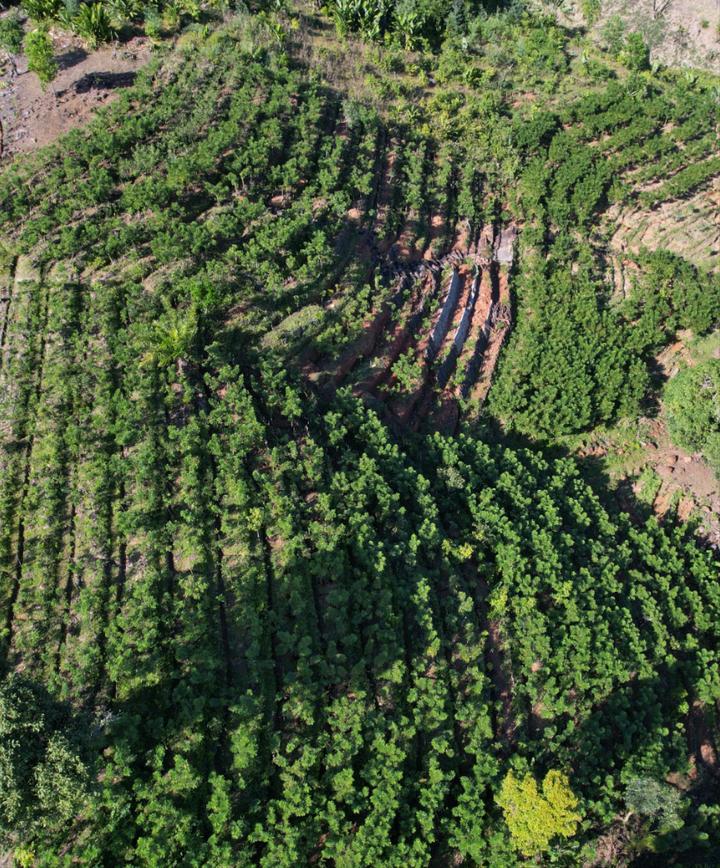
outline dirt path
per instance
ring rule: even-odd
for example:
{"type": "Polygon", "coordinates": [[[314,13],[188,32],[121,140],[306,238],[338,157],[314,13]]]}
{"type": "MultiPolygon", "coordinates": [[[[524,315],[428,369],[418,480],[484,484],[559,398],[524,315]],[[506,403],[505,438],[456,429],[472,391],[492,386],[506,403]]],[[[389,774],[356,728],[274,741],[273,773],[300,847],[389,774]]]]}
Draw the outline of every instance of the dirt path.
{"type": "Polygon", "coordinates": [[[476,604],[476,612],[483,629],[487,629],[487,639],[484,651],[486,668],[493,685],[493,691],[496,704],[493,710],[494,730],[496,737],[508,749],[516,742],[517,724],[512,711],[513,681],[505,653],[499,619],[489,620],[487,606],[489,586],[474,563],[466,562],[462,568],[469,585],[477,587],[476,604]]]}
{"type": "Polygon", "coordinates": [[[511,327],[510,291],[506,271],[499,268],[495,273],[498,282],[497,289],[493,291],[493,296],[497,295],[498,301],[494,303],[490,312],[488,322],[490,329],[487,343],[484,348],[479,372],[476,380],[469,390],[469,394],[472,400],[482,404],[487,396],[500,352],[511,327]]]}
{"type": "Polygon", "coordinates": [[[512,712],[512,677],[506,667],[499,622],[497,620],[488,622],[488,642],[486,652],[486,656],[490,666],[490,673],[501,710],[496,726],[496,734],[508,748],[514,744],[517,730],[517,725],[512,712]]]}
{"type": "Polygon", "coordinates": [[[718,761],[716,746],[708,722],[704,705],[696,700],[693,704],[687,720],[687,732],[688,746],[691,756],[695,760],[696,768],[699,766],[705,769],[713,775],[720,777],[720,768],[718,761]]]}
{"type": "Polygon", "coordinates": [[[4,161],[19,153],[29,151],[49,144],[64,133],[87,122],[96,109],[111,102],[121,90],[133,83],[137,70],[148,62],[151,52],[151,43],[146,37],[135,37],[123,44],[111,44],[89,54],[83,46],[82,41],[68,34],[53,32],[53,40],[59,71],[55,80],[43,91],[36,75],[27,71],[27,60],[23,57],[17,58],[17,76],[10,63],[6,63],[0,78],[0,117],[4,130],[4,161]]]}

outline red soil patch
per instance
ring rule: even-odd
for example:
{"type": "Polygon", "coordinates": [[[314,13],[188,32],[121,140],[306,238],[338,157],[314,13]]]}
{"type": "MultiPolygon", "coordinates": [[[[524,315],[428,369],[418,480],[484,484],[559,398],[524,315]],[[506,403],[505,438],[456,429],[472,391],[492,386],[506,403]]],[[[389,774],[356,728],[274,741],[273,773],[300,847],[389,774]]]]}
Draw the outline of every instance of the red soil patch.
{"type": "Polygon", "coordinates": [[[458,271],[463,284],[459,298],[445,339],[438,353],[438,359],[442,354],[442,350],[449,344],[451,344],[455,333],[459,325],[468,302],[472,288],[472,282],[470,268],[465,264],[459,266],[458,271]]]}
{"type": "MultiPolygon", "coordinates": [[[[492,305],[492,282],[490,269],[494,266],[482,266],[479,292],[469,333],[466,341],[457,363],[457,370],[465,371],[475,351],[476,345],[481,336],[481,332],[485,327],[490,316],[492,305]]],[[[461,384],[457,384],[454,393],[457,398],[461,397],[461,384]]]]}
{"type": "Polygon", "coordinates": [[[687,720],[687,730],[688,746],[691,756],[695,758],[696,764],[701,764],[713,775],[720,776],[716,746],[707,719],[704,705],[696,700],[693,704],[687,720]]]}
{"type": "Polygon", "coordinates": [[[704,516],[708,538],[716,543],[720,543],[720,483],[711,467],[704,461],[701,455],[691,455],[670,445],[665,445],[661,442],[659,448],[647,444],[648,459],[663,483],[653,506],[656,513],[661,516],[665,514],[679,493],[678,517],[685,521],[696,509],[704,516]]]}
{"type": "Polygon", "coordinates": [[[666,378],[672,378],[680,369],[682,364],[686,365],[690,367],[694,365],[695,361],[692,354],[687,347],[687,343],[692,337],[692,332],[685,330],[677,333],[678,340],[666,347],[656,356],[656,360],[666,378]]]}
{"type": "MultiPolygon", "coordinates": [[[[416,402],[420,398],[428,372],[428,368],[425,358],[425,354],[430,340],[430,336],[435,325],[440,316],[443,302],[439,302],[429,325],[414,344],[413,361],[421,365],[424,373],[422,382],[411,394],[403,396],[392,401],[391,410],[401,421],[406,422],[416,402]]],[[[386,399],[393,400],[391,391],[395,381],[394,376],[387,378],[388,392],[386,399]]],[[[413,336],[409,335],[408,340],[397,354],[394,360],[405,350],[412,345],[413,336]]],[[[430,302],[437,302],[433,294],[430,302]]],[[[388,373],[390,373],[391,362],[388,366],[388,373]]]]}
{"type": "Polygon", "coordinates": [[[385,327],[389,318],[389,311],[385,308],[375,318],[353,345],[343,353],[336,367],[333,377],[333,382],[336,387],[341,383],[360,358],[369,354],[372,350],[379,335],[385,327]]]}
{"type": "MultiPolygon", "coordinates": [[[[445,435],[452,435],[455,431],[458,424],[460,411],[458,401],[453,397],[445,396],[440,400],[439,404],[429,418],[429,427],[433,430],[445,435]]],[[[418,412],[417,416],[412,427],[416,431],[419,425],[419,420],[427,413],[427,409],[421,407],[418,412]]],[[[431,402],[433,395],[430,391],[429,396],[431,402]]]]}
{"type": "Polygon", "coordinates": [[[343,352],[331,370],[331,379],[334,387],[339,386],[347,375],[352,369],[359,359],[370,354],[374,348],[377,341],[389,322],[391,313],[389,306],[385,305],[374,317],[364,322],[362,334],[343,352]]]}
{"type": "MultiPolygon", "coordinates": [[[[434,376],[431,376],[429,371],[426,379],[417,391],[417,399],[415,400],[411,409],[416,409],[414,414],[408,423],[411,430],[416,431],[419,429],[421,421],[427,416],[434,402],[435,396],[435,390],[434,388],[435,380],[434,376]]],[[[434,413],[430,426],[434,428],[434,413]]]]}
{"type": "Polygon", "coordinates": [[[414,261],[419,257],[415,245],[416,235],[414,218],[408,216],[395,244],[395,249],[396,255],[401,261],[410,262],[414,261]]]}
{"type": "Polygon", "coordinates": [[[494,319],[488,343],[483,356],[483,361],[477,381],[470,393],[471,398],[481,403],[485,400],[491,384],[492,378],[499,354],[510,327],[509,311],[510,295],[506,271],[500,268],[498,277],[499,285],[499,298],[498,305],[491,312],[491,320],[494,319]]]}
{"type": "MultiPolygon", "coordinates": [[[[455,334],[460,324],[472,290],[473,281],[471,278],[470,269],[465,263],[458,268],[458,273],[462,282],[460,294],[450,325],[433,363],[434,370],[440,364],[445,352],[451,352],[455,334]]],[[[430,426],[442,425],[442,430],[447,430],[452,423],[452,430],[456,426],[459,413],[456,400],[448,395],[434,415],[430,426]]],[[[423,385],[423,394],[422,399],[418,405],[417,412],[410,426],[416,431],[419,426],[420,420],[426,417],[432,406],[435,396],[433,386],[436,378],[428,376],[423,385]]]]}
{"type": "Polygon", "coordinates": [[[452,250],[460,252],[463,256],[467,255],[469,248],[470,226],[468,220],[463,220],[460,224],[455,233],[455,239],[452,246],[452,250]]]}
{"type": "Polygon", "coordinates": [[[512,713],[512,677],[505,667],[504,644],[501,636],[499,623],[491,620],[488,624],[488,655],[491,666],[491,675],[495,690],[500,702],[502,711],[498,727],[498,735],[508,745],[512,745],[515,740],[517,725],[512,713]]]}
{"type": "Polygon", "coordinates": [[[436,258],[433,242],[444,235],[446,224],[446,220],[444,216],[440,214],[434,214],[430,220],[426,240],[423,252],[423,259],[428,260],[436,258]]]}
{"type": "Polygon", "coordinates": [[[481,231],[476,250],[476,255],[481,265],[486,266],[490,265],[493,255],[493,249],[495,234],[494,227],[490,224],[484,226],[481,231]]]}

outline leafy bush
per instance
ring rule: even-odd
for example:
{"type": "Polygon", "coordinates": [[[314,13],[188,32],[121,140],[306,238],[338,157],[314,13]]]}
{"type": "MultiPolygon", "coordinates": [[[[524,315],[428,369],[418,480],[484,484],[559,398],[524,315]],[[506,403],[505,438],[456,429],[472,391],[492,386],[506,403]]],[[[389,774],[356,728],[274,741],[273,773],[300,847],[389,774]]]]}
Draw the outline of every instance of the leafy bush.
{"type": "Polygon", "coordinates": [[[641,34],[634,31],[627,36],[620,58],[625,65],[631,70],[636,71],[642,71],[648,69],[650,64],[649,59],[649,50],[641,34]]]}
{"type": "Polygon", "coordinates": [[[599,296],[590,270],[581,270],[575,276],[565,264],[552,267],[537,263],[536,269],[524,275],[521,289],[525,303],[533,312],[521,319],[504,355],[488,400],[492,411],[523,433],[538,437],[571,434],[636,412],[648,385],[647,370],[642,358],[628,343],[628,334],[621,319],[614,311],[607,309],[599,296]]]}
{"type": "Polygon", "coordinates": [[[574,835],[582,816],[577,812],[578,801],[571,789],[568,778],[557,770],[550,770],[543,781],[541,793],[534,778],[529,774],[519,781],[511,771],[504,779],[497,801],[502,808],[515,846],[524,856],[535,856],[547,850],[551,840],[556,836],[567,837],[574,835]]]}
{"type": "Polygon", "coordinates": [[[422,373],[422,366],[419,361],[414,360],[412,350],[408,350],[405,354],[400,355],[392,367],[392,373],[395,379],[396,392],[400,393],[407,392],[416,388],[421,379],[422,373]]]}
{"type": "MultiPolygon", "coordinates": [[[[638,114],[660,130],[692,111],[704,136],[715,128],[702,102],[675,90],[665,103],[636,99],[620,81],[578,100],[515,99],[517,74],[543,82],[557,75],[554,53],[541,50],[520,69],[513,44],[521,18],[484,19],[478,45],[494,55],[498,88],[445,90],[440,101],[417,101],[413,123],[351,105],[343,118],[344,86],[270,48],[257,14],[205,37],[197,30],[89,125],[31,160],[17,158],[0,172],[0,223],[17,253],[42,257],[32,291],[14,293],[0,383],[9,400],[0,402],[0,588],[3,656],[106,721],[97,747],[97,788],[86,805],[73,797],[87,785],[71,737],[78,724],[31,728],[45,714],[40,700],[15,718],[29,723],[4,753],[0,800],[9,792],[19,826],[33,804],[49,821],[46,841],[29,839],[15,860],[28,865],[344,865],[516,865],[518,837],[527,851],[548,845],[547,864],[580,865],[592,859],[581,851],[616,827],[628,781],[688,771],[687,728],[690,704],[720,696],[718,557],[670,520],[642,522],[602,505],[609,492],[583,479],[584,462],[487,438],[479,425],[455,436],[406,435],[353,395],[354,375],[387,376],[387,363],[424,333],[420,318],[432,319],[440,298],[385,286],[367,218],[361,230],[346,212],[355,205],[380,212],[380,190],[391,192],[396,232],[425,233],[432,214],[506,223],[506,207],[524,222],[511,279],[516,345],[508,347],[497,387],[521,429],[551,437],[619,415],[644,388],[647,340],[630,345],[635,326],[619,303],[611,306],[593,231],[617,157],[638,114]],[[513,841],[496,799],[511,768],[517,777],[504,793],[519,827],[513,841]],[[553,775],[546,787],[524,774],[566,768],[573,784],[553,775]],[[366,356],[368,330],[383,358],[380,371],[366,356]],[[507,196],[521,174],[520,214],[507,196]],[[373,271],[378,278],[361,304],[358,289],[373,271]],[[317,391],[329,373],[341,388],[317,391]],[[513,117],[532,118],[527,135],[513,117]],[[383,336],[372,330],[389,316],[383,336]]],[[[711,788],[697,787],[685,802],[702,864],[711,862],[720,838],[711,788]]],[[[661,266],[662,326],[679,321],[673,299],[700,296],[673,267],[661,266]]],[[[541,35],[524,41],[523,49],[546,45],[541,35]]]]}
{"type": "Polygon", "coordinates": [[[63,7],[63,0],[23,0],[22,6],[30,18],[40,22],[56,20],[63,7]]]}
{"type": "Polygon", "coordinates": [[[0,19],[0,48],[10,54],[17,54],[22,50],[24,32],[22,25],[16,10],[0,19]]]}
{"type": "Polygon", "coordinates": [[[638,778],[631,781],[626,788],[625,797],[627,807],[630,811],[657,823],[658,832],[662,833],[680,828],[683,824],[681,813],[683,800],[681,793],[669,784],[648,778],[638,778]]]}
{"type": "Polygon", "coordinates": [[[78,13],[80,5],[80,0],[64,0],[64,5],[58,16],[58,20],[61,26],[72,31],[74,28],[74,21],[78,13]]]}
{"type": "Polygon", "coordinates": [[[141,19],[144,6],[142,0],[110,0],[105,5],[109,17],[114,27],[118,28],[129,22],[141,19]]]}
{"type": "Polygon", "coordinates": [[[634,282],[629,298],[621,307],[624,317],[632,326],[629,335],[629,346],[643,353],[654,352],[670,339],[678,329],[688,328],[700,336],[720,324],[720,280],[715,276],[704,273],[682,258],[666,251],[643,252],[637,259],[640,271],[634,282]]]}
{"type": "Polygon", "coordinates": [[[601,33],[605,46],[610,54],[616,57],[620,55],[624,45],[625,29],[625,23],[619,15],[613,15],[604,25],[601,33]]]}
{"type": "Polygon", "coordinates": [[[25,35],[24,46],[28,61],[28,68],[38,75],[43,88],[56,77],[58,68],[54,57],[53,44],[46,28],[38,28],[25,35]]]}
{"type": "Polygon", "coordinates": [[[25,677],[13,674],[0,685],[0,842],[11,845],[19,835],[25,844],[38,835],[53,834],[67,828],[86,798],[89,784],[89,774],[84,758],[84,748],[77,744],[70,709],[52,700],[45,689],[25,677]]]}
{"type": "Polygon", "coordinates": [[[581,0],[580,5],[581,11],[586,22],[590,26],[596,23],[602,11],[602,4],[601,0],[581,0]]]}
{"type": "Polygon", "coordinates": [[[163,17],[158,8],[154,6],[149,6],[145,8],[143,16],[144,20],[144,29],[147,36],[151,39],[159,39],[163,31],[163,17]]]}
{"type": "Polygon", "coordinates": [[[716,472],[720,474],[720,360],[712,359],[700,365],[683,369],[667,383],[664,394],[664,406],[670,435],[674,442],[688,450],[702,452],[716,472]]]}

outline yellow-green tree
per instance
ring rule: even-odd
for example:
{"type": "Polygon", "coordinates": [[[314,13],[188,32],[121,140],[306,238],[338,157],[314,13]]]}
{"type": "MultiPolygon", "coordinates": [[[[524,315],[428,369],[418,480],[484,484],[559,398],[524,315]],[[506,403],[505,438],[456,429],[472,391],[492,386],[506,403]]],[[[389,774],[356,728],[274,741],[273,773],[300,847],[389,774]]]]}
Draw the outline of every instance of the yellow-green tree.
{"type": "Polygon", "coordinates": [[[556,770],[550,770],[543,781],[541,793],[535,779],[529,774],[520,780],[510,771],[505,778],[496,800],[503,810],[513,844],[523,855],[533,856],[546,850],[551,840],[557,836],[572,837],[582,816],[577,811],[578,801],[571,789],[567,776],[556,770]]]}

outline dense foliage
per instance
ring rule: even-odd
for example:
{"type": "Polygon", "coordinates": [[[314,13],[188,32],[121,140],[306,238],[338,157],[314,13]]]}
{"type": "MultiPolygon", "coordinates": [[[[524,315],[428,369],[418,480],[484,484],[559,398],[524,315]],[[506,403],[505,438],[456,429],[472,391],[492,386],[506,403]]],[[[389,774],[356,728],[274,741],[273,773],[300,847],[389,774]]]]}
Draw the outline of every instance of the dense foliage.
{"type": "Polygon", "coordinates": [[[520,852],[528,856],[537,855],[547,850],[551,840],[556,836],[571,837],[575,834],[581,815],[575,812],[577,800],[571,790],[566,777],[554,770],[545,775],[541,793],[534,778],[529,774],[520,782],[511,771],[503,781],[497,800],[503,810],[513,843],[520,852]]]}
{"type": "MultiPolygon", "coordinates": [[[[605,131],[604,145],[636,123],[639,103],[622,84],[527,123],[498,98],[449,88],[432,102],[433,122],[412,128],[337,90],[293,60],[264,25],[243,18],[206,37],[191,34],[163,64],[157,62],[87,130],[74,132],[48,151],[10,164],[0,176],[2,323],[0,382],[0,634],[5,672],[0,694],[0,835],[19,863],[243,866],[472,864],[510,867],[535,852],[569,867],[590,859],[609,836],[623,859],[648,848],[703,863],[720,847],[720,809],[708,749],[718,732],[720,609],[717,556],[699,545],[690,527],[629,518],[588,484],[577,461],[483,440],[470,428],[457,436],[400,434],[347,388],[330,395],[310,385],[302,369],[312,354],[338,355],[391,292],[379,258],[368,253],[389,234],[420,254],[430,247],[427,225],[440,212],[448,225],[497,219],[506,204],[526,220],[517,277],[519,325],[502,367],[497,404],[521,430],[571,430],[633,409],[647,385],[646,357],[687,315],[705,329],[713,324],[694,282],[706,280],[675,259],[651,261],[667,289],[657,324],[635,345],[629,323],[657,317],[644,283],[617,308],[603,294],[595,253],[570,230],[588,225],[617,177],[589,142],[605,131]],[[498,191],[517,174],[519,202],[505,202],[498,191]],[[378,209],[383,185],[393,191],[378,209]]],[[[670,110],[705,134],[704,89],[684,104],[669,82],[654,124],[670,110]]]]}
{"type": "Polygon", "coordinates": [[[21,841],[37,837],[52,842],[63,836],[87,797],[89,781],[87,762],[88,752],[83,724],[87,725],[87,721],[74,720],[70,709],[54,701],[34,682],[12,674],[0,687],[0,835],[5,841],[18,835],[21,841]]]}
{"type": "Polygon", "coordinates": [[[639,166],[645,183],[667,171],[675,172],[670,181],[653,190],[653,204],[685,195],[719,170],[714,157],[678,171],[682,161],[699,157],[681,143],[688,136],[703,154],[715,148],[720,106],[708,90],[688,90],[687,83],[677,81],[663,91],[654,79],[644,79],[641,88],[632,76],[623,83],[613,82],[603,92],[590,94],[557,114],[542,113],[517,125],[515,136],[528,161],[518,183],[518,205],[528,223],[524,233],[526,256],[517,284],[519,303],[526,312],[511,341],[490,401],[494,411],[521,432],[540,438],[574,433],[636,413],[647,393],[654,354],[683,327],[703,334],[720,325],[720,276],[705,274],[680,257],[660,250],[635,257],[638,271],[628,298],[617,299],[603,279],[603,254],[592,235],[598,219],[611,202],[644,203],[646,194],[637,189],[639,166]],[[662,131],[665,123],[675,126],[671,136],[662,131]]]}

